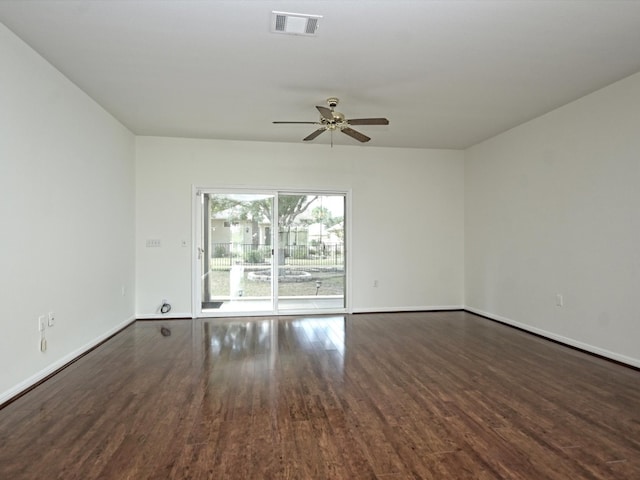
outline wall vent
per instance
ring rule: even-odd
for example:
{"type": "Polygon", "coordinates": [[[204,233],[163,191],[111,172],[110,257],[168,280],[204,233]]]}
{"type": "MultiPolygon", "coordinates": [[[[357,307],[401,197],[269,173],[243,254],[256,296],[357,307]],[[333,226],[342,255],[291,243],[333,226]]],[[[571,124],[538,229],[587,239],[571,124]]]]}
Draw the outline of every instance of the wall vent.
{"type": "Polygon", "coordinates": [[[272,12],[271,31],[274,33],[309,36],[316,36],[319,22],[319,20],[323,17],[319,15],[313,15],[293,13],[274,11],[272,12]]]}

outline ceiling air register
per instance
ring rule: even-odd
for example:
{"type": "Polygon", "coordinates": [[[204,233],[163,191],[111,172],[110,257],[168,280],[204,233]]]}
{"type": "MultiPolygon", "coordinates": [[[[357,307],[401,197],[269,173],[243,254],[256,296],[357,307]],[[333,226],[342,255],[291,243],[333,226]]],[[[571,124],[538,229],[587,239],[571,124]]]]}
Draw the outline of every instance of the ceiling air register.
{"type": "Polygon", "coordinates": [[[313,15],[293,13],[274,11],[272,12],[271,31],[274,33],[309,36],[315,36],[318,28],[318,23],[322,16],[318,15],[313,15]]]}

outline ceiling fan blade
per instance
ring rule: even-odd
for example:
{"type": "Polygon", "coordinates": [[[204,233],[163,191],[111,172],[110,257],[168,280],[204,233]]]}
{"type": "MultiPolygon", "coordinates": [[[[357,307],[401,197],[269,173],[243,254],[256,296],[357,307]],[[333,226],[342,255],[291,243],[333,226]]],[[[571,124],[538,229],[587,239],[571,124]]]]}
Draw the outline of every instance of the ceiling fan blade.
{"type": "Polygon", "coordinates": [[[351,125],[389,125],[389,120],[385,118],[361,118],[359,119],[348,119],[347,122],[351,125]]]}
{"type": "Polygon", "coordinates": [[[317,137],[327,129],[323,128],[320,128],[313,132],[302,140],[305,141],[310,141],[316,138],[317,137]]]}
{"type": "Polygon", "coordinates": [[[345,128],[341,130],[344,133],[361,142],[367,142],[372,139],[371,138],[357,131],[350,128],[345,128]]]}
{"type": "Polygon", "coordinates": [[[319,122],[303,121],[274,121],[271,123],[276,124],[320,124],[319,122]]]}
{"type": "Polygon", "coordinates": [[[316,106],[322,117],[326,119],[326,120],[333,121],[334,119],[332,110],[326,107],[322,106],[316,106]]]}

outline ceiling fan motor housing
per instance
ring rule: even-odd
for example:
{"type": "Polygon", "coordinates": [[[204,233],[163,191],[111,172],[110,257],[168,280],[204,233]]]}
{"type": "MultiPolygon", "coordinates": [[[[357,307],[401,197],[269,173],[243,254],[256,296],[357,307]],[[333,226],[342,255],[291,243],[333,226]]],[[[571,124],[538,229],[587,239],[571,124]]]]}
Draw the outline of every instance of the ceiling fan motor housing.
{"type": "Polygon", "coordinates": [[[334,122],[339,123],[344,123],[346,120],[345,121],[345,117],[342,113],[333,111],[335,112],[332,112],[334,120],[334,122]]]}

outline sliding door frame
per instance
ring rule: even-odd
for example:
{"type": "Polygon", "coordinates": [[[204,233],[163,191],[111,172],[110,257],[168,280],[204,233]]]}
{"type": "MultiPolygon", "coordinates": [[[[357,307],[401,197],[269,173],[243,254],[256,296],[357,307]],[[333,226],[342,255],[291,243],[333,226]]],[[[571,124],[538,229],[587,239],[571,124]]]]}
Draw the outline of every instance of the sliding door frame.
{"type": "MultiPolygon", "coordinates": [[[[210,318],[221,317],[254,316],[313,314],[330,314],[351,313],[351,236],[351,189],[293,188],[261,187],[231,186],[227,187],[223,186],[208,187],[192,185],[192,233],[191,264],[192,278],[191,282],[192,310],[192,318],[210,318]],[[344,266],[345,270],[344,287],[344,307],[337,309],[312,309],[294,310],[290,309],[278,310],[278,294],[277,265],[273,266],[271,288],[273,311],[257,311],[239,312],[225,311],[215,312],[202,310],[202,280],[201,263],[198,256],[202,231],[202,194],[257,194],[274,195],[274,217],[277,217],[278,207],[278,196],[291,194],[320,195],[343,195],[345,199],[344,224],[344,266]]],[[[277,222],[271,227],[272,246],[277,255],[280,241],[277,222]]]]}

